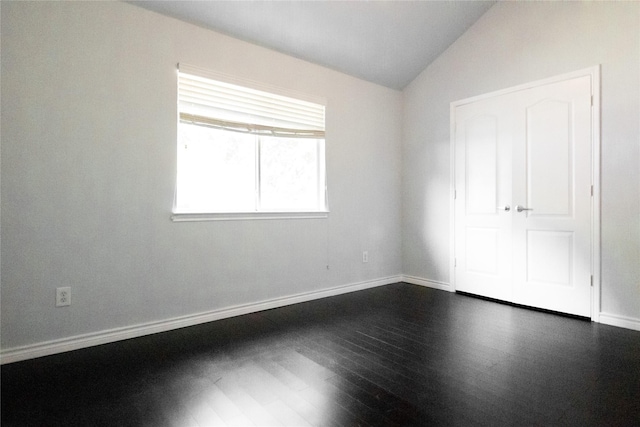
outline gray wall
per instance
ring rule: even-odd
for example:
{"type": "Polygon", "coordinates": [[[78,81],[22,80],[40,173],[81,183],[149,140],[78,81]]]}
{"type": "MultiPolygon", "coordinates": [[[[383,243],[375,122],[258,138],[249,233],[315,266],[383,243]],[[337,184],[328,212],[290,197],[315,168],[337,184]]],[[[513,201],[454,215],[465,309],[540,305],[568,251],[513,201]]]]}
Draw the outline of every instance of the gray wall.
{"type": "Polygon", "coordinates": [[[6,350],[256,302],[405,274],[432,282],[449,283],[449,102],[602,63],[602,311],[640,320],[640,3],[498,3],[401,93],[375,85],[120,2],[6,2],[2,4],[1,158],[1,348],[6,350]],[[172,223],[169,219],[174,193],[176,114],[176,65],[183,62],[327,99],[327,168],[331,214],[326,220],[172,223]],[[54,308],[54,289],[72,286],[72,307],[54,308]],[[361,251],[369,250],[369,264],[361,263],[361,251]]]}
{"type": "Polygon", "coordinates": [[[2,350],[215,310],[399,275],[401,271],[400,215],[401,93],[375,85],[120,2],[11,2],[2,4],[2,154],[1,175],[2,219],[1,276],[2,350]],[[176,153],[176,63],[182,62],[327,99],[327,171],[331,214],[328,219],[175,223],[170,221],[174,192],[176,153]],[[65,308],[54,307],[55,287],[72,287],[72,306],[65,308]],[[369,250],[369,263],[362,264],[362,250],[369,250]]]}
{"type": "Polygon", "coordinates": [[[404,90],[403,161],[403,273],[431,281],[449,283],[449,236],[450,138],[449,102],[601,64],[602,90],[601,115],[601,225],[602,277],[601,308],[604,313],[640,322],[640,4],[631,2],[502,2],[497,4],[404,90]]]}

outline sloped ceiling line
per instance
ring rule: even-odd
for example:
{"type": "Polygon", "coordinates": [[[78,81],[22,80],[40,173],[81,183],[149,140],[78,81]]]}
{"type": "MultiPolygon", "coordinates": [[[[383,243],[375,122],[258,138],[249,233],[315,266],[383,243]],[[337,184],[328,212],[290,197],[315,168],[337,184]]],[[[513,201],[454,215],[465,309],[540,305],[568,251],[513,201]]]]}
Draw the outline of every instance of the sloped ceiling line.
{"type": "Polygon", "coordinates": [[[360,78],[392,89],[401,90],[443,52],[493,5],[494,1],[263,1],[130,1],[135,5],[216,31],[360,78]]]}

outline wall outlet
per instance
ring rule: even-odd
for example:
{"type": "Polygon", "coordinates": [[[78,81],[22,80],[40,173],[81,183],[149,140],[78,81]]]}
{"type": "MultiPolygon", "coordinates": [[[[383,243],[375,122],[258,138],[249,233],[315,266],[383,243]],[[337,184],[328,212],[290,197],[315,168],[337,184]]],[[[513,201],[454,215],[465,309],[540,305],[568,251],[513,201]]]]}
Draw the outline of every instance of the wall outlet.
{"type": "Polygon", "coordinates": [[[362,262],[364,263],[368,263],[368,251],[363,251],[362,256],[362,262]]]}
{"type": "Polygon", "coordinates": [[[71,288],[69,287],[59,287],[61,288],[56,288],[56,307],[68,306],[71,305],[71,288]]]}

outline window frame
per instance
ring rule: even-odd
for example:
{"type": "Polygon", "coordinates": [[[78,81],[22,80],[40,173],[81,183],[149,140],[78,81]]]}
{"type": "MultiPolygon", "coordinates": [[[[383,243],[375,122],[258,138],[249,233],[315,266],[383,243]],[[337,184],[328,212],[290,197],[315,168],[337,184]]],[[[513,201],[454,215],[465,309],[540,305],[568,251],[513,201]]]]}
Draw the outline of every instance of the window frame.
{"type": "MultiPolygon", "coordinates": [[[[263,133],[263,125],[257,124],[258,132],[247,131],[255,136],[255,152],[256,184],[254,189],[255,195],[255,210],[203,211],[196,209],[183,209],[177,204],[178,198],[178,172],[179,164],[176,158],[176,179],[174,199],[171,220],[177,222],[211,221],[230,220],[250,220],[261,219],[265,220],[284,219],[323,219],[328,217],[329,212],[326,161],[326,140],[323,127],[321,137],[305,135],[292,139],[313,139],[316,151],[316,160],[317,164],[316,179],[318,195],[318,209],[261,209],[260,202],[261,193],[260,176],[260,168],[262,141],[265,137],[283,137],[283,135],[263,133]]],[[[326,109],[326,102],[317,98],[280,88],[270,87],[255,82],[231,77],[189,65],[178,64],[178,82],[181,70],[185,69],[184,73],[202,78],[233,85],[255,91],[259,91],[271,95],[319,105],[326,109]]],[[[182,119],[180,87],[178,85],[177,120],[178,127],[184,124],[190,125],[182,119]]],[[[176,136],[176,149],[180,150],[181,141],[179,131],[176,136]]],[[[202,124],[193,122],[193,126],[207,126],[202,124]]],[[[223,131],[232,132],[232,130],[222,128],[223,131]]],[[[214,121],[221,120],[213,117],[214,121]]],[[[253,124],[241,123],[253,126],[253,124]]],[[[179,156],[179,150],[175,154],[179,156]]]]}

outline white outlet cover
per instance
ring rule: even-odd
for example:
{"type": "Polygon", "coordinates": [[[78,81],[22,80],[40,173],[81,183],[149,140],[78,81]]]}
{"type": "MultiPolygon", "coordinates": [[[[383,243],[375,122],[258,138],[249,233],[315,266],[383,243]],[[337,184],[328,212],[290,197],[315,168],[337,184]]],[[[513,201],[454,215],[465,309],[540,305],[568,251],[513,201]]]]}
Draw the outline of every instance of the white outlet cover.
{"type": "Polygon", "coordinates": [[[61,287],[56,289],[56,307],[68,306],[71,305],[71,288],[69,287],[61,287]]]}

